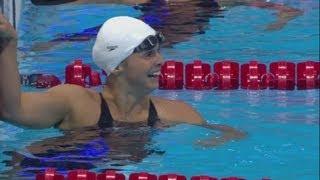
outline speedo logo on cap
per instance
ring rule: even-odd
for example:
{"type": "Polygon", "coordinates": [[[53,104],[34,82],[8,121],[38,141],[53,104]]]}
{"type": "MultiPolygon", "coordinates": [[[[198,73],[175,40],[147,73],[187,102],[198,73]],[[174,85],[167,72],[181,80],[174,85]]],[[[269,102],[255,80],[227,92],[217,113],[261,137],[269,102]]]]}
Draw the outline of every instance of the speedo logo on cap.
{"type": "Polygon", "coordinates": [[[114,50],[119,47],[117,46],[107,46],[107,48],[109,52],[114,50]]]}

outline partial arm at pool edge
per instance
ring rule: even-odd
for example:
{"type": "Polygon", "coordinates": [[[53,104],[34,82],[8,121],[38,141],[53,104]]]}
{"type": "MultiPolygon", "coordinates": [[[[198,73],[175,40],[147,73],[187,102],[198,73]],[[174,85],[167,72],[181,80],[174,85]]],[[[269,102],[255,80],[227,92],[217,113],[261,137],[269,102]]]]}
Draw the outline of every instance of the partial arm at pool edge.
{"type": "Polygon", "coordinates": [[[198,144],[205,147],[215,146],[223,144],[226,142],[234,140],[239,140],[244,138],[248,135],[247,134],[232,127],[226,125],[212,124],[205,123],[201,124],[201,128],[202,127],[213,130],[217,130],[221,132],[221,136],[217,137],[213,137],[209,139],[200,140],[196,143],[198,144]]]}
{"type": "Polygon", "coordinates": [[[186,103],[182,101],[165,100],[160,98],[153,97],[152,100],[157,103],[157,110],[162,120],[166,121],[170,124],[179,123],[184,123],[193,124],[198,126],[216,131],[220,131],[222,135],[218,137],[216,136],[209,139],[205,139],[198,142],[199,145],[204,146],[213,146],[220,145],[228,141],[242,139],[246,137],[246,133],[245,133],[234,128],[226,125],[210,124],[207,123],[196,110],[186,103]]]}
{"type": "Polygon", "coordinates": [[[197,125],[201,127],[216,131],[220,131],[221,135],[217,137],[218,136],[211,137],[207,139],[200,140],[196,143],[204,147],[210,147],[224,144],[225,143],[232,140],[236,140],[243,139],[246,135],[245,133],[238,130],[232,127],[226,125],[212,124],[208,124],[201,116],[196,110],[189,105],[183,102],[180,102],[181,109],[180,116],[188,123],[197,125]]]}
{"type": "Polygon", "coordinates": [[[295,8],[286,6],[281,4],[263,1],[261,0],[257,0],[247,4],[249,6],[251,6],[261,8],[274,10],[278,11],[277,20],[267,26],[266,30],[278,30],[285,26],[290,20],[294,19],[299,16],[303,14],[303,11],[295,8]]]}

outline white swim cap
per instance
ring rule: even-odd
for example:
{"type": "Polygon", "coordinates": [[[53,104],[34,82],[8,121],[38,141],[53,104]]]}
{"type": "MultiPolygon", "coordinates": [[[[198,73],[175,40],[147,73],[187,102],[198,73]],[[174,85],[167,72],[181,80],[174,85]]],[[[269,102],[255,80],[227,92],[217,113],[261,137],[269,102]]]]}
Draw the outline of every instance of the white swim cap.
{"type": "Polygon", "coordinates": [[[97,35],[96,41],[93,47],[92,56],[95,63],[109,75],[120,63],[133,53],[134,49],[142,43],[144,39],[151,35],[156,35],[156,31],[148,25],[142,21],[138,19],[130,17],[124,16],[118,16],[120,17],[115,17],[108,20],[103,24],[97,35]]]}

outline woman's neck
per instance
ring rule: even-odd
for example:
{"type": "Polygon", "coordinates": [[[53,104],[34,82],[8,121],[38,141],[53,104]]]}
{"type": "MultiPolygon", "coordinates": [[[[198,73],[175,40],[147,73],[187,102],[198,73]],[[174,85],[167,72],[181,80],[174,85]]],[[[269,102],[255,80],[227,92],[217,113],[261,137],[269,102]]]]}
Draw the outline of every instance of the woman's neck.
{"type": "Polygon", "coordinates": [[[133,88],[135,87],[130,87],[127,83],[119,81],[109,81],[109,82],[102,93],[105,99],[111,103],[116,107],[119,114],[125,117],[128,117],[128,115],[138,113],[148,109],[150,97],[148,92],[143,92],[145,91],[138,89],[133,88]]]}

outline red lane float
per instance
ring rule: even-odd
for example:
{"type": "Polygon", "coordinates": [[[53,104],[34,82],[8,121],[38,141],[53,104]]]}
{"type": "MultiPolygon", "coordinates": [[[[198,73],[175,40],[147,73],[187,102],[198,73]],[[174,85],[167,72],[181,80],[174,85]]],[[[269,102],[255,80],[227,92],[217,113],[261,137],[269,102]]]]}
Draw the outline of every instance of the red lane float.
{"type": "Polygon", "coordinates": [[[235,62],[228,60],[223,60],[225,61],[221,61],[214,64],[214,74],[215,72],[218,76],[218,78],[217,89],[221,90],[225,90],[238,89],[239,85],[239,64],[235,62]]]}
{"type": "Polygon", "coordinates": [[[186,65],[185,76],[186,74],[186,84],[185,88],[187,89],[198,90],[207,90],[212,89],[215,84],[214,77],[211,72],[211,68],[209,64],[205,63],[203,63],[199,60],[195,60],[193,63],[189,64],[186,65]]]}
{"type": "MultiPolygon", "coordinates": [[[[240,73],[241,87],[243,89],[255,90],[268,89],[291,90],[295,89],[295,85],[297,85],[297,89],[317,89],[320,85],[320,75],[319,62],[311,61],[301,62],[297,64],[297,69],[295,69],[295,64],[291,62],[281,61],[270,63],[270,72],[267,72],[267,66],[257,61],[251,61],[241,65],[240,73]],[[295,77],[297,71],[297,78],[295,77]]],[[[186,64],[185,73],[185,88],[195,90],[208,90],[213,88],[220,90],[230,90],[239,88],[239,64],[235,62],[227,60],[217,62],[213,65],[214,69],[212,73],[210,64],[201,62],[200,60],[196,60],[190,64],[186,64]]],[[[86,64],[83,64],[81,60],[76,60],[68,65],[65,70],[65,83],[70,84],[74,84],[86,87],[98,86],[102,84],[101,81],[100,74],[96,71],[92,70],[90,66],[86,64]]],[[[184,66],[182,62],[179,62],[170,60],[164,63],[164,64],[161,68],[161,72],[159,78],[159,89],[172,90],[183,89],[184,85],[184,66]]],[[[20,80],[22,85],[40,88],[49,88],[61,84],[61,82],[55,75],[39,74],[33,74],[29,75],[20,75],[20,80]]]]}
{"type": "Polygon", "coordinates": [[[193,176],[192,175],[191,180],[217,180],[219,179],[215,177],[205,176],[193,176]]]}
{"type": "Polygon", "coordinates": [[[36,82],[35,87],[38,88],[48,88],[56,86],[60,84],[61,84],[61,82],[56,76],[52,75],[42,75],[40,76],[39,76],[37,81],[36,82]]]}
{"type": "Polygon", "coordinates": [[[158,180],[186,180],[186,177],[182,175],[174,174],[163,174],[165,175],[160,175],[158,180]]]}
{"type": "Polygon", "coordinates": [[[291,62],[284,61],[280,61],[278,62],[274,62],[270,64],[270,71],[274,76],[274,86],[270,88],[272,89],[287,90],[294,90],[295,86],[295,64],[291,62]]]}
{"type": "Polygon", "coordinates": [[[79,169],[78,170],[74,170],[69,172],[67,178],[67,180],[96,180],[96,173],[88,171],[89,170],[79,169]]]}
{"type": "Polygon", "coordinates": [[[97,180],[125,180],[125,175],[120,173],[116,173],[116,171],[108,170],[104,173],[98,174],[97,176],[97,180]]]}
{"type": "Polygon", "coordinates": [[[57,173],[55,169],[53,168],[49,168],[47,169],[46,169],[44,173],[38,173],[36,176],[36,180],[64,180],[64,176],[57,173]]]}
{"type": "MultiPolygon", "coordinates": [[[[68,172],[66,180],[126,180],[126,176],[113,170],[107,170],[107,171],[103,173],[97,174],[93,172],[89,172],[88,170],[80,169],[76,169],[78,170],[73,170],[69,172],[68,172]]],[[[129,176],[128,180],[187,180],[186,176],[181,175],[177,174],[164,174],[157,177],[157,175],[151,174],[145,172],[141,172],[139,173],[131,173],[129,176]]],[[[36,180],[64,180],[64,176],[57,173],[54,168],[47,168],[44,173],[40,173],[36,174],[36,180]]],[[[202,175],[200,176],[193,176],[189,179],[194,180],[217,180],[220,178],[202,175]]],[[[220,179],[221,180],[245,180],[245,178],[233,176],[229,177],[225,177],[220,179]]],[[[263,177],[262,180],[272,180],[269,178],[263,177]]]]}
{"type": "Polygon", "coordinates": [[[265,77],[267,74],[267,68],[265,64],[262,64],[257,61],[250,61],[249,63],[243,64],[241,66],[241,88],[244,89],[254,90],[265,89],[269,86],[270,83],[267,83],[271,80],[267,81],[268,79],[263,80],[262,77],[265,77]]]}
{"type": "Polygon", "coordinates": [[[310,89],[319,88],[320,80],[320,62],[308,61],[306,62],[302,62],[297,64],[297,87],[299,90],[304,89],[310,89]]]}
{"type": "Polygon", "coordinates": [[[89,77],[89,85],[92,86],[98,86],[102,84],[101,81],[100,74],[96,71],[94,71],[92,70],[89,77]]]}
{"type": "Polygon", "coordinates": [[[95,71],[92,71],[90,66],[82,63],[82,60],[77,59],[72,63],[68,65],[67,66],[65,70],[65,83],[68,84],[74,84],[79,85],[85,87],[96,86],[101,85],[101,81],[99,73],[95,71]],[[89,78],[89,82],[88,80],[89,78]]]}
{"type": "Polygon", "coordinates": [[[134,173],[130,174],[129,179],[130,180],[157,180],[157,176],[155,175],[144,172],[140,172],[142,173],[134,173]]]}
{"type": "Polygon", "coordinates": [[[221,178],[221,180],[246,180],[244,178],[236,177],[228,177],[224,178],[221,178]]]}
{"type": "Polygon", "coordinates": [[[183,89],[183,78],[184,80],[183,73],[183,64],[182,62],[170,61],[166,61],[161,68],[161,73],[159,77],[159,89],[173,89],[171,90],[178,89],[183,89]]]}
{"type": "Polygon", "coordinates": [[[78,59],[79,60],[76,60],[72,63],[68,65],[67,66],[65,70],[65,83],[68,84],[74,84],[79,85],[84,87],[88,84],[86,81],[86,79],[90,76],[91,72],[91,68],[87,65],[82,63],[82,61],[78,59]]]}
{"type": "Polygon", "coordinates": [[[20,75],[20,83],[25,86],[32,86],[38,88],[48,88],[56,86],[60,84],[61,84],[61,82],[58,77],[54,76],[56,75],[42,74],[33,74],[29,75],[23,74],[24,75],[20,75]]]}

